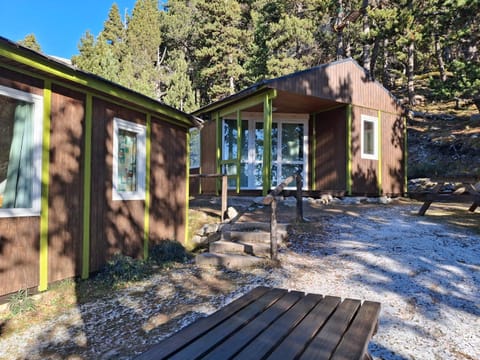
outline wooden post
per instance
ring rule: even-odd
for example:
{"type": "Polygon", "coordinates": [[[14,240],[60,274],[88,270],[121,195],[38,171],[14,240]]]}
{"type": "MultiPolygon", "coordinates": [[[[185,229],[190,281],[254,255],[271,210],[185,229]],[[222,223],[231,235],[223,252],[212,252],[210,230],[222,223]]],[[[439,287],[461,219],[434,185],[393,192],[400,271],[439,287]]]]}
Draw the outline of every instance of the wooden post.
{"type": "Polygon", "coordinates": [[[270,230],[271,252],[271,260],[277,260],[278,251],[277,244],[277,216],[276,218],[277,202],[275,196],[272,197],[271,206],[271,226],[270,230]]]}
{"type": "Polygon", "coordinates": [[[303,184],[302,177],[300,174],[296,174],[296,198],[297,202],[296,206],[297,210],[296,217],[296,222],[299,223],[304,222],[303,213],[303,207],[302,192],[303,184]]]}
{"type": "Polygon", "coordinates": [[[228,179],[227,175],[224,174],[222,177],[222,181],[221,200],[221,221],[222,223],[225,219],[225,215],[227,211],[227,195],[228,179]]]}

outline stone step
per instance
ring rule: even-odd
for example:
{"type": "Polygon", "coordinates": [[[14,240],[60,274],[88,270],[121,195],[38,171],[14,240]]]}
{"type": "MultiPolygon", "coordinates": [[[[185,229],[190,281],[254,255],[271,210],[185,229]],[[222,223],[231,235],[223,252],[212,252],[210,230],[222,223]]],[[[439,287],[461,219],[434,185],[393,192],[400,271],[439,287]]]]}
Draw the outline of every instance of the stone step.
{"type": "MultiPolygon", "coordinates": [[[[270,232],[270,223],[264,222],[247,222],[241,223],[237,222],[232,224],[227,224],[221,229],[224,231],[265,231],[270,232]]],[[[278,231],[287,232],[289,224],[287,223],[277,223],[277,227],[278,231]]]]}
{"type": "Polygon", "coordinates": [[[224,253],[247,254],[262,257],[268,257],[270,254],[270,245],[265,243],[251,243],[235,242],[229,241],[222,240],[210,243],[209,248],[210,253],[224,253]]]}
{"type": "Polygon", "coordinates": [[[219,266],[228,268],[233,269],[238,269],[252,267],[262,265],[269,261],[265,258],[261,258],[249,255],[231,254],[205,253],[197,255],[195,259],[197,265],[201,267],[205,267],[212,266],[219,267],[219,266]]]}
{"type": "MultiPolygon", "coordinates": [[[[270,244],[270,232],[264,231],[222,231],[220,240],[236,242],[251,243],[266,243],[270,244]]],[[[285,242],[288,236],[287,231],[278,231],[278,235],[277,239],[279,244],[285,242]]]]}

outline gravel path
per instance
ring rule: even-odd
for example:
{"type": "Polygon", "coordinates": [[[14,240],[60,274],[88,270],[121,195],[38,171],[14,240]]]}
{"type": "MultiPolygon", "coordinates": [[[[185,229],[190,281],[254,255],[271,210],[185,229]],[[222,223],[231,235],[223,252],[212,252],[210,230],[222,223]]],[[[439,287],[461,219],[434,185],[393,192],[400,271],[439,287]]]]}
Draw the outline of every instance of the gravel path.
{"type": "Polygon", "coordinates": [[[198,318],[211,313],[258,285],[273,286],[310,292],[378,301],[382,303],[379,331],[372,339],[369,349],[375,359],[480,359],[480,234],[415,216],[419,205],[377,205],[373,206],[334,206],[325,211],[308,214],[310,222],[293,230],[289,246],[280,252],[281,267],[239,271],[223,271],[215,269],[200,269],[191,263],[175,267],[104,299],[78,307],[53,320],[6,338],[0,337],[0,359],[130,359],[151,345],[198,318]]]}

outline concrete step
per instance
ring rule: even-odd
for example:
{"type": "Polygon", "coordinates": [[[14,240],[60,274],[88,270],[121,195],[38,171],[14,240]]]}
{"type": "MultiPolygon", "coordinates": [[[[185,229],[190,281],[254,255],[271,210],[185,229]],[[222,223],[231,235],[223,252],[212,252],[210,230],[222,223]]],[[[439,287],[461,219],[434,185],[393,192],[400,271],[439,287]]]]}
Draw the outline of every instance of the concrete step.
{"type": "Polygon", "coordinates": [[[269,261],[265,258],[261,258],[249,255],[231,254],[204,253],[203,253],[196,256],[195,260],[197,265],[201,267],[205,267],[214,266],[216,267],[220,266],[232,269],[238,269],[259,266],[269,261]]]}
{"type": "Polygon", "coordinates": [[[251,243],[235,242],[229,241],[222,240],[210,243],[209,248],[210,253],[224,253],[247,254],[262,257],[266,257],[270,256],[270,245],[265,243],[251,243]]]}
{"type": "MultiPolygon", "coordinates": [[[[220,240],[237,242],[250,243],[266,243],[270,244],[270,232],[264,231],[222,231],[220,240]]],[[[287,239],[288,235],[286,231],[278,231],[278,244],[284,243],[287,239]]]]}
{"type": "MultiPolygon", "coordinates": [[[[232,224],[226,224],[223,228],[224,231],[265,231],[270,232],[270,223],[262,222],[247,222],[241,223],[237,222],[232,224]]],[[[278,231],[287,232],[289,224],[287,223],[277,223],[277,227],[278,231]]]]}

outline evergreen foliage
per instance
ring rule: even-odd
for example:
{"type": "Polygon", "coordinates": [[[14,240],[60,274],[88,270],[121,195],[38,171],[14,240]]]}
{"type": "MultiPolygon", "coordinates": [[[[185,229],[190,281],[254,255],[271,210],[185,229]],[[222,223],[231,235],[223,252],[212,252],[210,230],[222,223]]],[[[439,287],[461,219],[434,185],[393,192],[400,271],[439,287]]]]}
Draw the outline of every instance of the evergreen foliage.
{"type": "Polygon", "coordinates": [[[38,52],[42,52],[41,49],[41,48],[34,34],[33,33],[31,34],[27,34],[24,39],[19,41],[19,44],[38,52]]]}
{"type": "Polygon", "coordinates": [[[122,20],[118,6],[113,4],[102,31],[97,37],[87,31],[80,41],[79,54],[72,59],[75,65],[184,110],[189,111],[231,94],[260,80],[279,76],[345,57],[352,57],[364,67],[369,77],[382,82],[385,87],[408,95],[411,104],[415,98],[415,76],[426,75],[431,77],[432,92],[439,98],[463,97],[468,99],[479,96],[480,57],[478,47],[480,34],[479,23],[476,17],[480,10],[480,2],[470,0],[325,0],[168,0],[159,8],[158,0],[137,0],[132,13],[122,20]]]}

